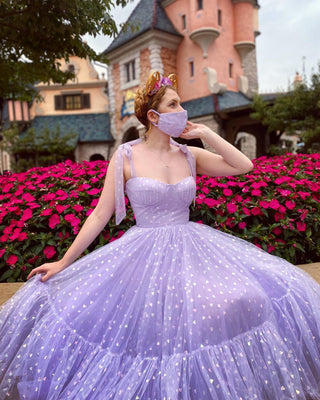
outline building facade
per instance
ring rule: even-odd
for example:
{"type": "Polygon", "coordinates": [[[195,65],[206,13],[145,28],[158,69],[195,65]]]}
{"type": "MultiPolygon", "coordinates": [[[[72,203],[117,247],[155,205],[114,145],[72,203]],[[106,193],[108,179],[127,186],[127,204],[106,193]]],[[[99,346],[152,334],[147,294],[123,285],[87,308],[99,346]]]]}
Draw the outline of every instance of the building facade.
{"type": "MultiPolygon", "coordinates": [[[[141,0],[127,21],[134,29],[123,30],[103,53],[109,58],[108,78],[110,121],[110,131],[115,141],[113,151],[122,143],[140,136],[144,133],[144,128],[134,116],[134,94],[141,83],[145,81],[151,70],[157,70],[165,76],[171,73],[176,73],[178,77],[178,91],[182,101],[182,106],[187,109],[189,117],[192,121],[204,123],[233,143],[237,142],[237,134],[244,130],[254,135],[252,144],[262,153],[266,143],[261,139],[265,132],[257,131],[257,122],[250,119],[250,103],[253,95],[258,89],[255,43],[258,33],[258,12],[259,6],[256,0],[141,0]],[[256,146],[257,139],[262,144],[256,146]]],[[[256,155],[248,146],[251,158],[256,155]]],[[[246,148],[250,142],[249,137],[246,141],[246,148]]]]}
{"type": "Polygon", "coordinates": [[[30,112],[32,127],[39,133],[44,129],[54,130],[58,129],[61,135],[69,133],[75,134],[75,157],[76,161],[87,160],[106,159],[110,159],[110,150],[114,141],[110,133],[109,108],[109,102],[106,88],[107,82],[104,78],[100,79],[96,70],[90,60],[86,59],[81,59],[74,56],[70,56],[69,61],[60,60],[62,70],[68,69],[75,74],[75,78],[69,81],[65,85],[57,84],[38,84],[37,88],[43,100],[40,102],[34,101],[31,107],[30,112]]]}

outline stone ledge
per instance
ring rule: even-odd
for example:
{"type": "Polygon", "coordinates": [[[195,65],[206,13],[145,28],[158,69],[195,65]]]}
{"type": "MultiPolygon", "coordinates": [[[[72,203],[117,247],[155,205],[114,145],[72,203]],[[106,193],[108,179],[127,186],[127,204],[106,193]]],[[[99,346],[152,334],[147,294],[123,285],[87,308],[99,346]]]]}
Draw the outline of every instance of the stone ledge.
{"type": "MultiPolygon", "coordinates": [[[[2,304],[10,298],[23,284],[24,283],[0,283],[0,304],[2,304]]],[[[320,284],[320,262],[318,263],[300,265],[298,266],[308,273],[320,284]]]]}

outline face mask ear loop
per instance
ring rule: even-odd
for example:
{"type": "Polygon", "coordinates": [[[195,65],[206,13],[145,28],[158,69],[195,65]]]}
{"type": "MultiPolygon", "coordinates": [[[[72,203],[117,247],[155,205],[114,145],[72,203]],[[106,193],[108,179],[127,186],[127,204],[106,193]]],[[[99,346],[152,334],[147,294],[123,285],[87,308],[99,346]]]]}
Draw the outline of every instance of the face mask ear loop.
{"type": "MultiPolygon", "coordinates": [[[[149,110],[155,113],[160,117],[160,113],[159,113],[155,110],[153,109],[151,109],[149,110]]],[[[157,128],[158,126],[158,124],[154,123],[150,121],[152,125],[156,126],[157,128]]]]}

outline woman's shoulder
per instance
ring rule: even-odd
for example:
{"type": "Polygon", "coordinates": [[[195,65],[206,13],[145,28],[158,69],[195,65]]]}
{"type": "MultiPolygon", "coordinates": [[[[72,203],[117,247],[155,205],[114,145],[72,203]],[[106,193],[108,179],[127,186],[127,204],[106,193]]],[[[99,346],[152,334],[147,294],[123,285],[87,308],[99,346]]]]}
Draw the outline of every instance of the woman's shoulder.
{"type": "Polygon", "coordinates": [[[188,149],[197,160],[197,157],[201,156],[202,154],[207,152],[208,151],[204,149],[199,147],[193,146],[187,146],[188,149]]]}

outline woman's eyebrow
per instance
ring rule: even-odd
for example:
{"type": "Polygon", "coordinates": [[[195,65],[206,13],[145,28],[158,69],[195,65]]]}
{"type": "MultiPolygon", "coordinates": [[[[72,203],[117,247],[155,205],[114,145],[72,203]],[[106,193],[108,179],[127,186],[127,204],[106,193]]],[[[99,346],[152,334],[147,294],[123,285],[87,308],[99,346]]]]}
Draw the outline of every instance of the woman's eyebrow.
{"type": "Polygon", "coordinates": [[[174,102],[179,103],[180,101],[180,99],[176,98],[170,98],[172,99],[168,100],[168,104],[172,102],[174,102]]]}

